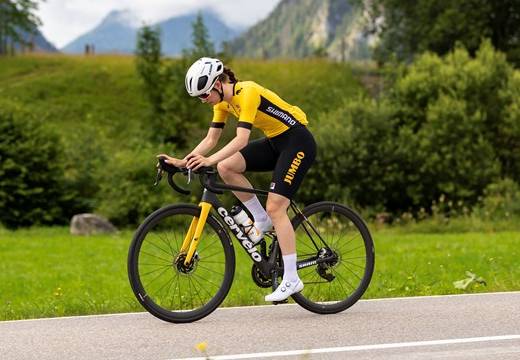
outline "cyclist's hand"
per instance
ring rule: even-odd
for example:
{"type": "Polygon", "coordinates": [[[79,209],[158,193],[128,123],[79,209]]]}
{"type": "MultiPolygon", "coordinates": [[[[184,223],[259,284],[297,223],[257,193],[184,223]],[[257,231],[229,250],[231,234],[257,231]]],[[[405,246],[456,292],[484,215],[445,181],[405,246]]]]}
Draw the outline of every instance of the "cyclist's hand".
{"type": "Polygon", "coordinates": [[[161,154],[157,155],[157,158],[164,158],[166,163],[173,165],[179,168],[183,168],[187,166],[186,165],[187,161],[183,159],[178,159],[165,154],[161,154]]]}
{"type": "Polygon", "coordinates": [[[194,156],[190,156],[187,162],[186,167],[189,169],[196,170],[204,166],[211,166],[215,164],[208,158],[201,155],[192,155],[194,156]]]}

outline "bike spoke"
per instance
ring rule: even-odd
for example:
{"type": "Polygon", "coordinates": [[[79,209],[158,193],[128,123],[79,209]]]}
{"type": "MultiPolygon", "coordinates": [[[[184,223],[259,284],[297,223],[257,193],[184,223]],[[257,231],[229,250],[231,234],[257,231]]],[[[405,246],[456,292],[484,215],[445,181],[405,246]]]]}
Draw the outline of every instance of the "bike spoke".
{"type": "Polygon", "coordinates": [[[188,282],[190,298],[191,305],[191,309],[194,309],[193,296],[191,296],[193,293],[191,284],[192,284],[191,278],[188,278],[188,282]]]}
{"type": "MultiPolygon", "coordinates": [[[[161,291],[169,284],[171,285],[167,287],[170,288],[174,281],[174,280],[173,276],[170,280],[169,278],[157,291],[154,292],[159,296],[161,295],[161,291]]],[[[166,293],[166,298],[168,294],[168,290],[166,293]]]]}
{"type": "MultiPolygon", "coordinates": [[[[195,285],[196,279],[193,279],[193,284],[196,291],[197,297],[198,297],[200,301],[200,305],[203,306],[205,303],[203,299],[201,297],[200,293],[198,289],[195,285]]],[[[190,283],[192,281],[191,277],[190,279],[190,283]]]]}
{"type": "MultiPolygon", "coordinates": [[[[176,253],[177,252],[176,249],[173,248],[170,240],[168,234],[170,233],[166,232],[166,238],[167,244],[172,254],[176,253]]],[[[175,234],[173,234],[174,239],[175,238],[175,234]]]]}
{"type": "Polygon", "coordinates": [[[365,266],[361,266],[357,264],[353,263],[349,261],[345,261],[345,259],[342,259],[343,264],[344,263],[348,263],[350,265],[357,267],[361,269],[365,269],[365,266]]]}
{"type": "Polygon", "coordinates": [[[214,283],[208,279],[202,277],[194,273],[192,274],[194,278],[199,278],[212,285],[218,289],[220,288],[220,285],[218,285],[214,283]]]}
{"type": "MultiPolygon", "coordinates": [[[[202,285],[201,284],[199,280],[198,281],[196,276],[193,276],[193,280],[198,284],[199,284],[200,288],[206,292],[211,298],[212,296],[212,294],[208,292],[208,290],[202,285]]],[[[201,278],[205,281],[207,280],[205,279],[201,278]]]]}
{"type": "Polygon", "coordinates": [[[165,264],[167,265],[162,264],[158,264],[144,263],[139,263],[140,266],[158,266],[162,268],[163,267],[169,267],[172,265],[170,264],[165,264]]]}
{"type": "Polygon", "coordinates": [[[343,279],[344,279],[344,280],[351,288],[355,290],[357,288],[351,284],[345,277],[338,272],[333,269],[332,272],[336,275],[343,279]]]}
{"type": "Polygon", "coordinates": [[[143,277],[161,270],[164,271],[161,274],[163,273],[170,268],[169,264],[168,266],[163,266],[154,270],[149,271],[144,273],[141,273],[141,277],[142,275],[143,277]],[[166,269],[163,269],[164,268],[166,269]]]}
{"type": "Polygon", "coordinates": [[[219,275],[223,277],[224,275],[224,273],[220,273],[216,271],[209,268],[202,266],[199,262],[198,267],[210,272],[214,274],[215,274],[219,275]]]}
{"type": "Polygon", "coordinates": [[[143,254],[154,257],[163,261],[168,264],[172,261],[171,260],[165,259],[160,257],[156,255],[154,255],[144,251],[141,251],[141,254],[143,254]]]}
{"type": "Polygon", "coordinates": [[[204,256],[204,260],[212,257],[216,255],[222,254],[222,251],[218,251],[210,255],[206,255],[204,256]]]}
{"type": "Polygon", "coordinates": [[[170,255],[171,255],[175,252],[173,252],[170,245],[166,239],[164,239],[164,237],[160,235],[160,233],[155,236],[158,238],[169,248],[171,252],[169,254],[168,252],[152,242],[153,241],[149,241],[150,244],[156,247],[170,255]]]}
{"type": "Polygon", "coordinates": [[[196,250],[200,253],[203,253],[204,250],[210,247],[218,241],[220,240],[218,238],[216,239],[211,243],[206,246],[200,250],[196,250]]]}
{"type": "MultiPolygon", "coordinates": [[[[150,285],[158,278],[162,276],[165,272],[169,270],[167,267],[166,269],[165,269],[156,277],[149,282],[148,285],[150,285]]],[[[153,272],[154,272],[159,270],[155,270],[149,273],[148,274],[152,273],[153,272]]]]}

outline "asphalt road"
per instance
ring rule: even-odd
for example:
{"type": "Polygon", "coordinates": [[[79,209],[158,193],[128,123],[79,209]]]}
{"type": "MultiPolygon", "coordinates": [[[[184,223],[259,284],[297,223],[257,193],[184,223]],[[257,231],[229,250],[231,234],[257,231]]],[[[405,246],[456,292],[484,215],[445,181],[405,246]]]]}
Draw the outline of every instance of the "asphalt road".
{"type": "Polygon", "coordinates": [[[361,301],[343,313],[325,316],[313,314],[295,305],[264,306],[220,309],[198,322],[180,325],[163,322],[146,313],[122,314],[0,322],[0,359],[156,359],[165,360],[208,356],[219,359],[238,359],[255,358],[278,359],[382,359],[388,360],[429,359],[520,359],[520,292],[369,300],[361,301]],[[194,346],[203,342],[207,344],[206,353],[199,352],[194,346]]]}

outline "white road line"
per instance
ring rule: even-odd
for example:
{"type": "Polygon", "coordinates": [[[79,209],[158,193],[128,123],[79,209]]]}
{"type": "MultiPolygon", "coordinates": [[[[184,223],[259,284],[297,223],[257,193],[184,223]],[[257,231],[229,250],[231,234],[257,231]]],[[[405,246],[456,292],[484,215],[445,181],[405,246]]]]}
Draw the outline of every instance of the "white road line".
{"type": "MultiPolygon", "coordinates": [[[[363,299],[359,300],[359,302],[373,302],[382,301],[405,300],[417,300],[441,298],[463,297],[468,296],[472,297],[475,296],[502,295],[513,295],[520,294],[520,291],[505,291],[503,292],[473,293],[463,294],[434,295],[424,296],[398,297],[385,298],[363,299]]],[[[140,312],[120,313],[85,315],[72,316],[54,317],[30,319],[11,320],[1,321],[0,319],[0,325],[5,323],[14,322],[34,321],[57,320],[74,319],[91,318],[115,316],[136,315],[147,315],[148,313],[144,310],[140,312]]],[[[244,309],[249,309],[270,307],[274,306],[271,303],[266,305],[253,305],[245,306],[223,307],[218,308],[217,311],[225,310],[244,309]]],[[[294,303],[289,304],[282,304],[276,305],[277,307],[296,306],[298,305],[294,303]]]]}
{"type": "Polygon", "coordinates": [[[242,354],[224,355],[201,357],[170,359],[173,360],[202,360],[209,359],[213,360],[236,359],[265,358],[288,356],[292,356],[312,354],[329,353],[374,350],[399,348],[414,347],[442,345],[470,343],[483,342],[513,340],[520,339],[520,335],[505,335],[501,336],[477,337],[470,338],[450,339],[443,340],[421,341],[411,342],[391,343],[367,345],[348,346],[342,347],[324,348],[301,350],[297,350],[270,352],[242,354]]]}

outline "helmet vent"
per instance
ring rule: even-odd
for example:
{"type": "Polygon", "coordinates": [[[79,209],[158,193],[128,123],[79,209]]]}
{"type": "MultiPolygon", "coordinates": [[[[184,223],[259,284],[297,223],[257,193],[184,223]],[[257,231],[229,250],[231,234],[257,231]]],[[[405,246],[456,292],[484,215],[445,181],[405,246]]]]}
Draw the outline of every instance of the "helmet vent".
{"type": "Polygon", "coordinates": [[[220,71],[222,69],[222,65],[219,64],[217,68],[217,71],[220,71]]]}
{"type": "Polygon", "coordinates": [[[205,75],[201,77],[198,80],[197,86],[197,90],[201,90],[204,89],[208,81],[208,76],[205,75]]]}

